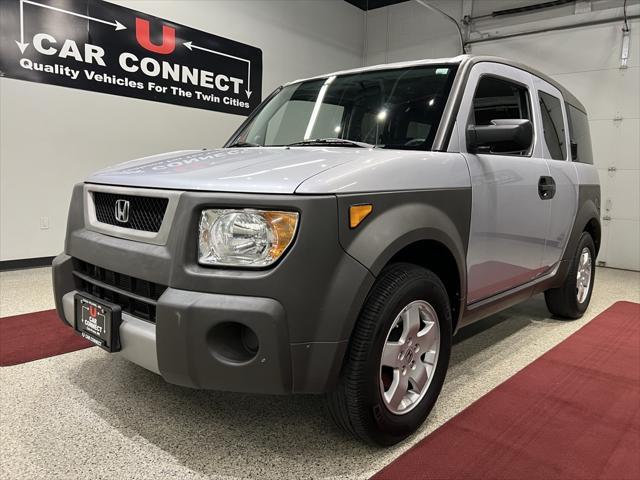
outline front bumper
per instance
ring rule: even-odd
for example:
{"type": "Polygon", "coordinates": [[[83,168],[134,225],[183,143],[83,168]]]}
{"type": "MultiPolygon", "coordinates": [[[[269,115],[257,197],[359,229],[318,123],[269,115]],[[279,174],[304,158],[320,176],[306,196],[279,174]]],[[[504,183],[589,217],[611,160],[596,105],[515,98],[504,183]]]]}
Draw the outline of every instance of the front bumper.
{"type": "Polygon", "coordinates": [[[119,355],[163,376],[168,382],[189,387],[255,393],[322,393],[333,389],[338,378],[354,322],[374,279],[368,270],[344,252],[338,242],[336,198],[302,198],[294,205],[287,205],[281,197],[249,198],[245,195],[228,195],[212,200],[210,195],[184,192],[181,196],[167,245],[153,245],[103,234],[84,228],[82,185],[75,188],[70,211],[65,252],[56,258],[53,264],[54,289],[58,314],[73,327],[73,295],[82,288],[74,274],[75,259],[138,278],[168,286],[157,302],[155,324],[124,312],[120,333],[122,348],[119,355]],[[299,232],[293,248],[277,266],[270,270],[254,271],[210,269],[197,265],[195,238],[197,218],[201,209],[213,205],[232,206],[236,204],[268,208],[296,208],[302,212],[299,232]],[[255,334],[259,346],[253,355],[238,356],[227,350],[238,342],[226,325],[242,325],[255,334]]]}
{"type": "MultiPolygon", "coordinates": [[[[289,343],[286,311],[276,299],[205,293],[168,288],[158,300],[156,323],[152,323],[123,312],[120,330],[121,350],[115,354],[163,376],[168,382],[186,387],[244,392],[280,394],[296,392],[301,393],[321,393],[331,389],[337,378],[348,341],[289,343]],[[221,326],[240,323],[256,334],[259,347],[254,355],[239,358],[215,337],[221,326]]],[[[53,261],[53,271],[55,295],[60,316],[70,327],[75,328],[74,298],[76,293],[81,293],[73,279],[73,258],[62,253],[53,261]]],[[[239,340],[223,335],[230,348],[239,340]]]]}

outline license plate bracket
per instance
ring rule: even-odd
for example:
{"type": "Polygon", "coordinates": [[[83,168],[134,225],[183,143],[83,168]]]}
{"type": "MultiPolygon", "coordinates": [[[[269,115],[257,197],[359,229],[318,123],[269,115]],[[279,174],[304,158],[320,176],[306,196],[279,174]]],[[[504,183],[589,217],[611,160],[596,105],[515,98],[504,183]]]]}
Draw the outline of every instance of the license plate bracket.
{"type": "Polygon", "coordinates": [[[75,329],[78,334],[98,346],[109,352],[116,352],[121,350],[121,345],[119,332],[122,319],[121,310],[120,306],[86,294],[77,293],[74,297],[75,317],[75,329]]]}

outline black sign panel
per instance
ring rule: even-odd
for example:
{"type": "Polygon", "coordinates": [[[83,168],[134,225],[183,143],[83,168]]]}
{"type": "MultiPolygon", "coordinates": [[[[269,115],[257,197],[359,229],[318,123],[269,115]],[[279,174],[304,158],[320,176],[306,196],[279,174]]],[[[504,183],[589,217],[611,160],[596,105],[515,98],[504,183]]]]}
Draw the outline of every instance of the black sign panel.
{"type": "Polygon", "coordinates": [[[0,0],[0,73],[7,77],[31,81],[242,115],[247,115],[261,102],[262,54],[260,49],[99,0],[0,0]]]}

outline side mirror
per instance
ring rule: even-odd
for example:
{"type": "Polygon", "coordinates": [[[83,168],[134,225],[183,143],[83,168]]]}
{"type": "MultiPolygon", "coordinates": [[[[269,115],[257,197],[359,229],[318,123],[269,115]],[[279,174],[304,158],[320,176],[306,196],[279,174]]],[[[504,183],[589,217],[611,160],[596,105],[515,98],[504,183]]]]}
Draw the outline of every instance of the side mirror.
{"type": "Polygon", "coordinates": [[[528,150],[533,140],[533,128],[531,122],[526,119],[497,119],[491,121],[491,125],[481,126],[469,125],[467,129],[467,148],[469,152],[485,151],[496,152],[515,152],[528,150]]]}

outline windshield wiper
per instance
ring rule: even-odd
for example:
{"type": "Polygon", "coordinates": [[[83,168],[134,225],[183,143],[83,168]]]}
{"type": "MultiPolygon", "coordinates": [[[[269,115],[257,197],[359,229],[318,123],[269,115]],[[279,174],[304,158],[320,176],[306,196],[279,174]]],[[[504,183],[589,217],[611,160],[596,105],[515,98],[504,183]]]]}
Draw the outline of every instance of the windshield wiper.
{"type": "Polygon", "coordinates": [[[319,138],[315,139],[311,139],[292,143],[286,146],[303,146],[326,145],[345,146],[363,148],[372,148],[373,145],[364,142],[360,142],[346,139],[334,138],[319,138]]]}
{"type": "Polygon", "coordinates": [[[227,148],[234,148],[253,147],[260,147],[261,145],[249,142],[239,141],[229,145],[227,148]]]}

